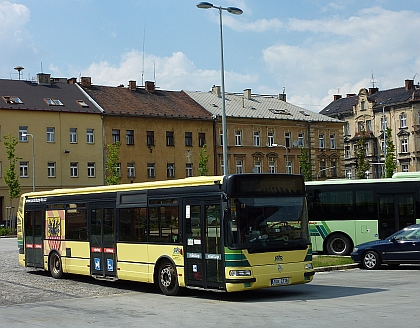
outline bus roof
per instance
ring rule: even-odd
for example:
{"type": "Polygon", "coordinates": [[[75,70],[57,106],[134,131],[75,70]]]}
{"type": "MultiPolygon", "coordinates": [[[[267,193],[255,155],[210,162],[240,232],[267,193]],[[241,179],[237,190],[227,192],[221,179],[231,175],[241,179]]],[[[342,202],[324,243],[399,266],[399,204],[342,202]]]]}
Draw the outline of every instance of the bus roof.
{"type": "Polygon", "coordinates": [[[373,184],[390,183],[394,183],[398,182],[405,183],[412,181],[413,182],[420,182],[420,172],[400,172],[394,174],[392,178],[372,179],[358,179],[354,180],[350,179],[331,179],[320,181],[310,181],[304,183],[308,186],[327,185],[335,185],[358,184],[373,184]]]}
{"type": "Polygon", "coordinates": [[[23,194],[21,197],[31,198],[53,196],[71,195],[80,194],[127,191],[138,190],[181,187],[192,186],[205,185],[222,184],[224,176],[200,176],[198,177],[190,177],[182,179],[167,180],[147,182],[101,186],[97,186],[77,188],[56,189],[52,190],[31,192],[23,194]]]}

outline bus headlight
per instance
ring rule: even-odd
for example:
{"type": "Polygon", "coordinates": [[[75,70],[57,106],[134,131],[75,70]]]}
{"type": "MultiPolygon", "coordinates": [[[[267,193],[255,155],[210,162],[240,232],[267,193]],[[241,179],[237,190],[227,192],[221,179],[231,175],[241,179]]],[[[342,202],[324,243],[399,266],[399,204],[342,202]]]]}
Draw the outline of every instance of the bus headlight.
{"type": "Polygon", "coordinates": [[[308,270],[313,270],[313,264],[312,263],[308,263],[306,264],[305,265],[305,269],[308,270]]]}
{"type": "Polygon", "coordinates": [[[237,277],[238,276],[251,276],[251,270],[230,270],[229,272],[229,276],[237,277]]]}

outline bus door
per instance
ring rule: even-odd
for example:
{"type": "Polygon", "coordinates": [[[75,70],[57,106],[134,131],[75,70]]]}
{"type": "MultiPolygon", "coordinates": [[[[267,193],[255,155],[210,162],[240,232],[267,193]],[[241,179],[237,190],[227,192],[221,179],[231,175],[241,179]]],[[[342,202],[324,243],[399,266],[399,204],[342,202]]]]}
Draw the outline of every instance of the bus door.
{"type": "Polygon", "coordinates": [[[44,213],[43,209],[39,208],[39,209],[30,210],[25,212],[24,225],[24,234],[25,256],[25,265],[28,267],[43,268],[43,247],[44,225],[44,213]]]}
{"type": "Polygon", "coordinates": [[[101,278],[114,279],[116,276],[116,249],[115,226],[115,206],[112,202],[107,204],[92,204],[89,211],[90,215],[90,241],[91,275],[97,278],[101,278]]]}
{"type": "Polygon", "coordinates": [[[415,223],[415,199],[413,194],[380,194],[379,197],[379,238],[382,239],[407,226],[415,223]]]}
{"type": "Polygon", "coordinates": [[[220,200],[211,201],[203,200],[185,200],[183,205],[185,218],[184,230],[185,268],[187,278],[186,282],[187,286],[194,286],[209,289],[222,289],[224,285],[224,268],[223,241],[221,237],[221,225],[220,200]]]}

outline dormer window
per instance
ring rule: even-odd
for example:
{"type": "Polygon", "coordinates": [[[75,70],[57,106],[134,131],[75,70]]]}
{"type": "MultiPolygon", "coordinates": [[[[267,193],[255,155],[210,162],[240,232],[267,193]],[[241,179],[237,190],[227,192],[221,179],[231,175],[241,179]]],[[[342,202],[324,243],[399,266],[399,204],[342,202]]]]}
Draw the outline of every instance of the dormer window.
{"type": "Polygon", "coordinates": [[[63,106],[63,104],[59,99],[45,98],[44,97],[44,101],[50,106],[63,106]]]}
{"type": "Polygon", "coordinates": [[[79,105],[82,107],[89,107],[89,105],[84,102],[86,101],[82,100],[76,100],[76,101],[78,104],[79,105]]]}
{"type": "Polygon", "coordinates": [[[3,99],[6,103],[11,104],[23,104],[23,102],[19,97],[15,96],[2,96],[3,99]]]}

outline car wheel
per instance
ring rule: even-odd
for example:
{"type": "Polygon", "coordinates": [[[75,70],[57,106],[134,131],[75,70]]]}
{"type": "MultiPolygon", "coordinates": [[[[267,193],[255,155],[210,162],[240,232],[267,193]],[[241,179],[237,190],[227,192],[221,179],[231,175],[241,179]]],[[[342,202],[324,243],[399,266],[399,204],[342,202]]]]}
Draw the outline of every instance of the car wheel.
{"type": "Polygon", "coordinates": [[[61,258],[57,252],[53,252],[52,254],[51,252],[49,263],[49,270],[51,274],[52,277],[56,279],[60,279],[61,278],[63,273],[62,268],[61,258]]]}
{"type": "Polygon", "coordinates": [[[368,251],[363,255],[362,262],[362,267],[368,270],[378,269],[381,265],[382,261],[380,256],[377,252],[373,251],[368,251]]]}
{"type": "Polygon", "coordinates": [[[335,234],[328,237],[326,243],[326,248],[327,254],[332,255],[345,256],[350,254],[352,249],[352,243],[350,239],[346,235],[342,234],[335,234]]]}
{"type": "Polygon", "coordinates": [[[172,263],[168,261],[164,261],[159,267],[158,276],[158,284],[159,288],[164,295],[171,295],[169,296],[177,295],[179,291],[179,286],[176,269],[172,263]]]}

